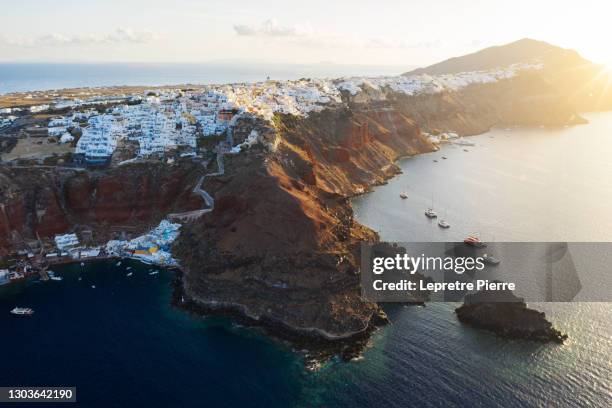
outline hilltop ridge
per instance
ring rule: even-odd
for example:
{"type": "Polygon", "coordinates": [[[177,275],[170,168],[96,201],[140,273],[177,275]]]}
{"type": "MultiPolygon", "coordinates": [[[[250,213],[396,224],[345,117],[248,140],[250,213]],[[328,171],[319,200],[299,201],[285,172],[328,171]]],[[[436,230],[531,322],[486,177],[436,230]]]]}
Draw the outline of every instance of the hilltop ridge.
{"type": "Polygon", "coordinates": [[[488,70],[519,63],[540,62],[547,67],[554,65],[558,66],[562,63],[574,65],[579,64],[590,64],[590,62],[584,59],[575,51],[559,47],[546,42],[525,38],[508,44],[489,47],[470,54],[451,58],[429,66],[412,70],[402,75],[418,75],[422,74],[437,75],[454,74],[462,72],[488,70]]]}
{"type": "Polygon", "coordinates": [[[612,76],[609,70],[604,66],[590,61],[584,58],[575,50],[567,49],[542,41],[526,38],[503,45],[489,47],[467,55],[451,58],[432,65],[407,72],[401,75],[408,77],[423,75],[441,76],[454,75],[464,72],[478,72],[502,69],[509,66],[527,64],[538,64],[540,68],[537,73],[541,81],[547,83],[558,98],[562,99],[573,105],[580,112],[606,110],[612,109],[612,76]]]}

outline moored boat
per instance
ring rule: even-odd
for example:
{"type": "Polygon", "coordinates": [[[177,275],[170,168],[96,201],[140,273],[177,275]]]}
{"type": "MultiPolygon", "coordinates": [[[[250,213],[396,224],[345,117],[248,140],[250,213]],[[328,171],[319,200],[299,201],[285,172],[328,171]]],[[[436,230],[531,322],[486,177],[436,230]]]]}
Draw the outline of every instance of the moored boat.
{"type": "Polygon", "coordinates": [[[501,261],[500,259],[496,258],[497,257],[485,253],[482,258],[484,263],[486,264],[493,265],[498,265],[501,261]]]}
{"type": "Polygon", "coordinates": [[[15,307],[9,312],[14,315],[25,316],[29,316],[34,314],[34,310],[30,308],[15,307]]]}
{"type": "Polygon", "coordinates": [[[432,202],[430,207],[425,211],[425,215],[430,219],[437,218],[437,214],[435,210],[434,209],[434,204],[433,195],[432,197],[432,202]]]}
{"type": "Polygon", "coordinates": [[[475,235],[469,235],[469,236],[465,238],[463,242],[467,245],[475,247],[485,247],[486,245],[485,243],[481,241],[479,237],[475,235]]]}
{"type": "Polygon", "coordinates": [[[440,219],[438,222],[438,226],[445,229],[450,228],[450,224],[445,220],[444,219],[440,219]]]}

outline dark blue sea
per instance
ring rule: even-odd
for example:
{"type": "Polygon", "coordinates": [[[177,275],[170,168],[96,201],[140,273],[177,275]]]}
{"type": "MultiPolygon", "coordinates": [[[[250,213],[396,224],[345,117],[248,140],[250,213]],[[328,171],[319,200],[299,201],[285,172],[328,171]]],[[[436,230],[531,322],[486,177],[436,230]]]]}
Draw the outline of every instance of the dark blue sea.
{"type": "MultiPolygon", "coordinates": [[[[564,345],[508,341],[458,323],[454,313],[455,303],[432,303],[424,307],[386,306],[392,324],[376,333],[362,360],[348,363],[333,361],[314,373],[305,371],[299,357],[284,346],[268,339],[255,330],[238,327],[225,320],[196,317],[170,307],[172,271],[150,276],[148,265],[105,262],[55,268],[64,281],[40,283],[32,281],[0,289],[0,385],[77,386],[78,406],[89,407],[327,407],[612,407],[612,303],[533,304],[570,338],[564,345]],[[15,306],[33,307],[37,313],[30,318],[17,318],[7,313],[15,306]],[[134,276],[126,277],[127,266],[134,266],[134,276]]],[[[358,219],[381,232],[383,239],[408,240],[423,237],[441,240],[473,232],[476,227],[500,240],[541,240],[548,235],[556,240],[610,241],[610,171],[612,114],[589,115],[592,124],[575,128],[499,130],[474,138],[475,146],[465,149],[447,146],[442,151],[402,161],[403,175],[353,202],[358,219]],[[436,195],[436,208],[447,209],[452,228],[446,233],[428,222],[421,212],[429,203],[433,188],[436,195]],[[400,201],[398,192],[408,190],[409,199],[400,201]],[[444,153],[448,160],[432,162],[444,153]]]]}
{"type": "Polygon", "coordinates": [[[0,93],[21,92],[39,90],[54,90],[66,88],[133,85],[145,86],[183,84],[214,84],[264,81],[269,77],[275,80],[286,80],[307,77],[323,78],[328,77],[335,78],[341,76],[399,74],[410,69],[412,67],[363,65],[315,64],[279,64],[219,62],[209,63],[95,63],[60,63],[0,63],[0,93]]]}

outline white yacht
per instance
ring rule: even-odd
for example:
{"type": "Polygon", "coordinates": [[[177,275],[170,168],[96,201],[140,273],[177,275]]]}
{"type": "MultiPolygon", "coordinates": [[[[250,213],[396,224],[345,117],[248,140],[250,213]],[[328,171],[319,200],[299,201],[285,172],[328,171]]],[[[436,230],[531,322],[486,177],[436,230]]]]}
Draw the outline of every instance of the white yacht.
{"type": "Polygon", "coordinates": [[[450,224],[445,220],[444,219],[440,219],[438,222],[438,226],[445,229],[450,228],[450,224]]]}
{"type": "Polygon", "coordinates": [[[447,215],[446,209],[445,211],[444,218],[438,220],[438,226],[445,229],[450,228],[450,224],[446,221],[447,215]]]}
{"type": "Polygon", "coordinates": [[[434,209],[434,203],[433,194],[432,196],[432,202],[430,207],[425,211],[425,215],[430,219],[437,218],[437,214],[435,210],[434,209]]]}
{"type": "Polygon", "coordinates": [[[464,139],[465,138],[459,138],[455,140],[452,143],[459,146],[475,146],[475,143],[472,142],[464,139]]]}
{"type": "Polygon", "coordinates": [[[33,309],[29,308],[26,308],[16,307],[10,311],[11,314],[23,316],[29,316],[34,314],[34,313],[33,309]]]}

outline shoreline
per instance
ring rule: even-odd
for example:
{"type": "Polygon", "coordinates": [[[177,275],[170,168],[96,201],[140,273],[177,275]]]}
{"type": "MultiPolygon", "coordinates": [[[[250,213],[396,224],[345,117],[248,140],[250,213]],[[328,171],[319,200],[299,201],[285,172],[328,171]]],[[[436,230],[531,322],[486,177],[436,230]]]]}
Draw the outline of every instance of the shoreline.
{"type": "Polygon", "coordinates": [[[344,361],[352,361],[360,358],[373,333],[386,325],[390,323],[386,315],[373,316],[368,326],[361,331],[353,333],[346,337],[332,339],[323,337],[320,333],[304,332],[275,320],[251,316],[239,305],[221,305],[214,307],[203,303],[189,296],[183,288],[183,269],[176,269],[172,284],[171,305],[185,312],[201,317],[221,317],[254,330],[260,330],[269,338],[280,343],[299,355],[304,359],[304,366],[309,371],[316,371],[323,364],[335,356],[339,356],[344,361]]]}

